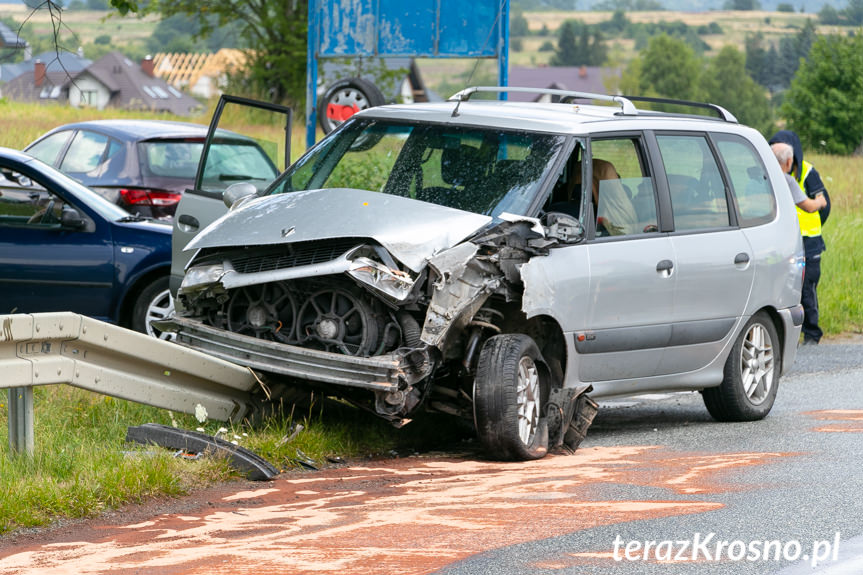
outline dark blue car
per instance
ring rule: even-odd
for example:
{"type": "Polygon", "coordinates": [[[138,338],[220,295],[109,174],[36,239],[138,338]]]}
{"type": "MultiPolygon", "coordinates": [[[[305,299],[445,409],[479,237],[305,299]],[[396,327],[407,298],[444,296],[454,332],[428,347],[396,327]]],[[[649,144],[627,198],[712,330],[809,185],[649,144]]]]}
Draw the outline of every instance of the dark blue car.
{"type": "Polygon", "coordinates": [[[133,215],[53,168],[21,152],[0,147],[0,314],[71,311],[155,335],[149,322],[173,314],[173,304],[168,289],[171,249],[171,227],[133,215]]]}

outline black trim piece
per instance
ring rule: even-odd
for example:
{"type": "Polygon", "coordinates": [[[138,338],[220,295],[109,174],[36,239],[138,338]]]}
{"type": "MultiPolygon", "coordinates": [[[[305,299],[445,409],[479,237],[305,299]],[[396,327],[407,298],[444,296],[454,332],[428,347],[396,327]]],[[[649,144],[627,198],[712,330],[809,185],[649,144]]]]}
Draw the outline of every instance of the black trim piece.
{"type": "Polygon", "coordinates": [[[735,325],[735,318],[707,320],[610,329],[591,332],[578,332],[573,334],[576,351],[580,354],[587,354],[632,351],[701,344],[718,341],[724,338],[735,325]],[[580,335],[584,335],[584,341],[579,341],[580,335]]]}
{"type": "Polygon", "coordinates": [[[126,441],[139,443],[145,445],[153,444],[172,449],[198,454],[202,453],[225,456],[229,459],[230,465],[245,475],[248,479],[258,481],[271,479],[280,473],[273,465],[258,455],[242,447],[233,444],[220,438],[189,430],[179,429],[164,425],[152,423],[147,423],[142,425],[128,427],[126,441]]]}
{"type": "Polygon", "coordinates": [[[110,288],[114,285],[109,282],[88,282],[66,281],[44,280],[30,280],[18,279],[0,278],[0,283],[13,284],[25,284],[62,286],[96,288],[110,288]]]}
{"type": "Polygon", "coordinates": [[[793,325],[795,327],[801,326],[803,324],[804,316],[804,310],[802,304],[799,304],[791,308],[789,308],[793,325]]]}

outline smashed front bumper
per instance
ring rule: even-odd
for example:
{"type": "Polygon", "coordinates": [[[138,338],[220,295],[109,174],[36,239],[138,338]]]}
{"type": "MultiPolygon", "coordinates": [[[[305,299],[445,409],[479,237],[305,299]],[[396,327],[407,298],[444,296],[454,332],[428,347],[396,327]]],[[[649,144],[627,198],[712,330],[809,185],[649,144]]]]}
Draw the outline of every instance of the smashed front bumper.
{"type": "Polygon", "coordinates": [[[406,399],[413,386],[429,376],[432,370],[432,363],[428,348],[402,348],[390,354],[371,357],[357,357],[298,347],[238,334],[209,326],[198,321],[177,317],[159,323],[159,329],[176,333],[176,343],[258,371],[314,382],[370,390],[377,395],[376,410],[380,415],[404,415],[411,407],[406,399]]]}

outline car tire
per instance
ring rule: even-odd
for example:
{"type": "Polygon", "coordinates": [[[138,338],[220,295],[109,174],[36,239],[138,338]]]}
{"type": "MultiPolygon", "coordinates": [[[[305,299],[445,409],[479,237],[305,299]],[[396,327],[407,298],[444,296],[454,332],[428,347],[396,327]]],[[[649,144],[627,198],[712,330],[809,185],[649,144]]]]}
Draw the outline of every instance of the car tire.
{"type": "Polygon", "coordinates": [[[349,117],[358,111],[384,104],[385,99],[381,91],[371,82],[362,78],[349,78],[334,83],[325,93],[323,97],[319,100],[317,112],[319,123],[325,134],[330,133],[349,117]]]}
{"type": "Polygon", "coordinates": [[[132,313],[131,324],[133,330],[161,339],[172,340],[174,334],[169,332],[162,332],[156,329],[151,325],[152,321],[174,317],[174,303],[169,288],[169,278],[163,276],[146,285],[139,293],[135,301],[132,313]]]}
{"type": "Polygon", "coordinates": [[[734,344],[724,367],[724,379],[720,386],[703,390],[704,403],[712,417],[719,421],[752,421],[762,419],[771,411],[778,390],[781,365],[781,347],[775,326],[769,316],[762,311],[754,315],[746,324],[734,344]]]}
{"type": "Polygon", "coordinates": [[[548,430],[546,420],[542,413],[542,398],[547,396],[543,380],[542,358],[537,346],[530,337],[520,334],[504,334],[489,338],[485,343],[479,356],[473,394],[475,424],[479,440],[489,457],[502,460],[532,460],[542,458],[547,453],[548,441],[548,430]]]}

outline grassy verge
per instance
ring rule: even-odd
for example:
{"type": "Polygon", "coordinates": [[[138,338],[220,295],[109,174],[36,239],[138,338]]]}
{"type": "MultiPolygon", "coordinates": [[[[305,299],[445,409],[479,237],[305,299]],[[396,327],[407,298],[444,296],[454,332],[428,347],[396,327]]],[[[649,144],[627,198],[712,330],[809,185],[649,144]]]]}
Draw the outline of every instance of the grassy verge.
{"type": "Polygon", "coordinates": [[[818,289],[819,301],[819,323],[827,335],[836,335],[850,333],[863,333],[863,250],[863,162],[863,158],[809,154],[804,157],[817,168],[830,194],[832,206],[830,218],[822,231],[827,248],[822,260],[822,274],[818,289]]]}
{"type": "Polygon", "coordinates": [[[67,386],[48,386],[34,389],[36,447],[33,457],[11,454],[8,447],[6,393],[0,394],[0,535],[24,527],[44,526],[59,518],[86,518],[128,502],[140,502],[155,497],[178,496],[200,487],[237,476],[223,459],[203,458],[194,461],[177,458],[170,450],[124,443],[127,427],[152,422],[192,429],[200,428],[213,436],[224,426],[221,436],[261,455],[281,470],[300,469],[299,459],[311,459],[317,465],[327,465],[327,456],[347,458],[388,453],[392,450],[427,449],[442,440],[451,440],[459,432],[452,424],[449,431],[428,433],[428,427],[421,424],[399,431],[369,414],[341,405],[314,405],[307,410],[269,419],[254,428],[243,425],[232,426],[213,421],[200,423],[192,417],[96,394],[67,386]]]}

